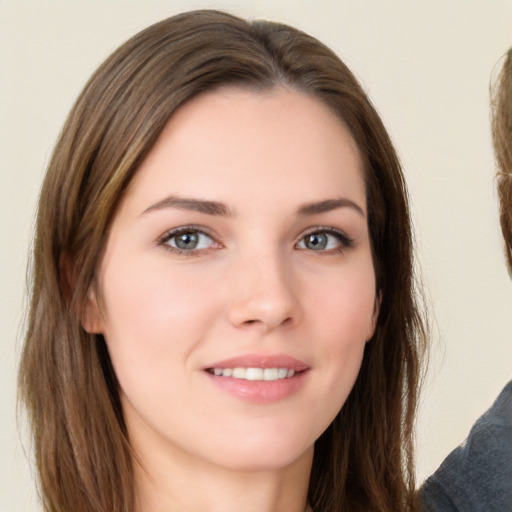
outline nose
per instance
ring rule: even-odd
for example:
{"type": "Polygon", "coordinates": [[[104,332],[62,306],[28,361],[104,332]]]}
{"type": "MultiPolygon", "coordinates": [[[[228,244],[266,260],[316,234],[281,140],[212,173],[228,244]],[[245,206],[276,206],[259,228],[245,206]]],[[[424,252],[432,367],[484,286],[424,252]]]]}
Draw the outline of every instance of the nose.
{"type": "Polygon", "coordinates": [[[299,296],[298,284],[294,278],[292,270],[285,260],[277,254],[253,254],[251,258],[239,262],[230,282],[231,292],[231,300],[229,306],[228,316],[231,324],[237,327],[255,329],[266,333],[281,327],[290,327],[299,321],[301,314],[301,307],[299,296]]]}

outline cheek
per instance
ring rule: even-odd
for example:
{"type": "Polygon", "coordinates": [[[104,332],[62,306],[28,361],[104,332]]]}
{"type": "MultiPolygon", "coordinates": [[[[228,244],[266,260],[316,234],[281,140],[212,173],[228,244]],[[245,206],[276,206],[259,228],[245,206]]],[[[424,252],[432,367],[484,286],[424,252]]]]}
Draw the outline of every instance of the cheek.
{"type": "Polygon", "coordinates": [[[372,266],[351,272],[338,279],[332,279],[323,293],[316,293],[314,309],[316,310],[315,339],[318,346],[319,367],[322,371],[319,381],[324,389],[323,395],[326,399],[323,405],[327,408],[330,421],[338,413],[350,392],[359,372],[366,344],[373,332],[373,320],[375,308],[375,285],[372,266]]]}
{"type": "Polygon", "coordinates": [[[212,293],[208,293],[209,285],[200,275],[191,275],[180,268],[173,269],[158,260],[138,262],[135,273],[128,257],[124,259],[117,257],[118,265],[106,266],[102,281],[104,312],[104,333],[116,372],[123,372],[125,367],[135,368],[139,371],[154,371],[170,361],[178,361],[193,349],[218,315],[218,308],[212,293]]]}
{"type": "Polygon", "coordinates": [[[189,381],[193,368],[195,349],[200,346],[218,315],[218,308],[214,301],[215,295],[207,291],[212,284],[180,268],[172,272],[169,266],[155,258],[149,263],[138,261],[137,272],[130,271],[131,264],[128,258],[124,259],[117,257],[117,265],[106,266],[102,281],[105,325],[104,333],[111,360],[120,388],[126,414],[135,411],[158,430],[158,425],[172,424],[171,411],[183,410],[195,399],[190,387],[177,385],[189,381]]]}
{"type": "MultiPolygon", "coordinates": [[[[212,279],[207,272],[188,272],[186,268],[168,264],[164,255],[160,258],[141,258],[132,264],[128,258],[117,258],[119,265],[107,267],[103,275],[103,286],[107,320],[117,319],[130,324],[151,325],[158,327],[168,328],[174,324],[174,320],[187,319],[191,317],[203,317],[213,305],[214,294],[207,291],[212,289],[213,283],[209,284],[212,279]]],[[[178,326],[190,323],[183,320],[177,322],[178,326]]]]}
{"type": "Polygon", "coordinates": [[[316,310],[320,329],[324,330],[327,338],[331,341],[333,350],[341,350],[347,349],[353,344],[358,345],[369,340],[373,332],[376,300],[374,272],[372,265],[366,264],[332,276],[329,280],[324,280],[324,288],[312,290],[312,309],[316,310]]]}

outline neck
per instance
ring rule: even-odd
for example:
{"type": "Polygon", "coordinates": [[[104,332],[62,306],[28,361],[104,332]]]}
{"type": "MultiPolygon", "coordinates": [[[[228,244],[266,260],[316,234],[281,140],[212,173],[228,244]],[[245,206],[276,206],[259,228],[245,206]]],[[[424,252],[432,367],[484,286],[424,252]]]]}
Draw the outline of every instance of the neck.
{"type": "Polygon", "coordinates": [[[313,453],[312,449],[287,466],[276,469],[237,469],[218,467],[203,461],[191,461],[174,453],[172,458],[162,453],[148,461],[141,459],[135,470],[137,494],[137,512],[240,512],[277,512],[285,510],[289,512],[306,512],[307,493],[313,453]]]}

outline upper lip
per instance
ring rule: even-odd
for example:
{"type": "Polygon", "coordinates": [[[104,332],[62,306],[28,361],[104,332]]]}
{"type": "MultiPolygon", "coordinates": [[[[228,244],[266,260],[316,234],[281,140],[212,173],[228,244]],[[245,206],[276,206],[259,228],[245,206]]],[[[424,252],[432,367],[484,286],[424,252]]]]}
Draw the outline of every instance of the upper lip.
{"type": "Polygon", "coordinates": [[[245,354],[218,361],[204,368],[206,369],[219,368],[223,369],[228,368],[283,368],[292,369],[297,372],[305,370],[309,368],[307,364],[295,358],[285,354],[245,354]]]}

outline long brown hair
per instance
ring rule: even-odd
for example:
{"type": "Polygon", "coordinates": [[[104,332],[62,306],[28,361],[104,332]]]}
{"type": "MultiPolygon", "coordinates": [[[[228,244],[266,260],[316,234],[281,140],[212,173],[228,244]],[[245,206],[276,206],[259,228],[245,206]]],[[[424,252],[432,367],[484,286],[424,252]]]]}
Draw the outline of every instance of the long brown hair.
{"type": "Polygon", "coordinates": [[[498,168],[497,173],[497,187],[500,205],[500,218],[501,228],[505,243],[505,254],[509,272],[512,277],[512,48],[510,48],[505,56],[502,68],[494,88],[491,102],[492,122],[492,130],[495,156],[498,168]]]}
{"type": "Polygon", "coordinates": [[[40,196],[34,247],[31,305],[19,377],[20,395],[26,406],[31,424],[41,492],[46,511],[73,512],[134,512],[133,458],[120,404],[117,383],[103,337],[90,335],[81,327],[79,319],[96,272],[114,212],[133,175],[176,108],[198,94],[226,84],[266,90],[281,85],[310,94],[328,106],[352,132],[364,163],[370,235],[381,305],[375,335],[367,345],[360,373],[346,404],[316,444],[308,498],[314,512],[355,511],[409,511],[413,509],[414,470],[412,436],[421,355],[425,340],[425,324],[415,296],[411,231],[406,187],[397,156],[382,122],[356,79],[340,59],[319,41],[289,26],[263,21],[249,22],[218,11],[196,11],[169,18],[144,30],[122,45],[93,75],[70,112],[51,158],[40,196]]]}

